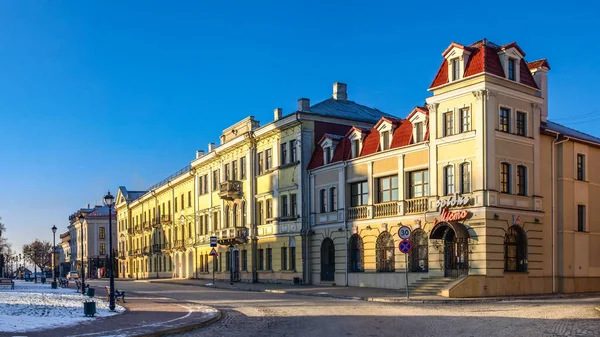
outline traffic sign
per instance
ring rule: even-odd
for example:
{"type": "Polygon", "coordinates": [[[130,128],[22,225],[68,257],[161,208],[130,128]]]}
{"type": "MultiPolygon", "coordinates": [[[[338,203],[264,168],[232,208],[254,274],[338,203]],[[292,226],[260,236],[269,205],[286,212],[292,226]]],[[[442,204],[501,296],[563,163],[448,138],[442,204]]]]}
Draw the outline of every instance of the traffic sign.
{"type": "Polygon", "coordinates": [[[217,247],[217,236],[210,236],[210,247],[217,247]]]}
{"type": "Polygon", "coordinates": [[[215,248],[212,248],[212,249],[209,255],[212,256],[218,256],[218,253],[215,248]]]}
{"type": "Polygon", "coordinates": [[[403,226],[399,229],[398,234],[401,239],[406,239],[410,238],[411,234],[411,230],[410,228],[406,226],[403,226]]]}
{"type": "Polygon", "coordinates": [[[407,254],[411,252],[413,247],[413,245],[411,241],[407,239],[405,239],[400,242],[399,247],[400,252],[407,254]]]}

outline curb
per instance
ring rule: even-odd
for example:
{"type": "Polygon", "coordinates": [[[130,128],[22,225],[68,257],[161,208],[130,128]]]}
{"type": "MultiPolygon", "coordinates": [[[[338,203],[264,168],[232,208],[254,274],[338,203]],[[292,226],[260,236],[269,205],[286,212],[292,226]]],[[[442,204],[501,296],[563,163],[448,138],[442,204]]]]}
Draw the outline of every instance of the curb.
{"type": "MultiPolygon", "coordinates": [[[[186,286],[197,286],[217,289],[228,290],[241,291],[260,292],[278,294],[284,294],[317,297],[323,297],[350,300],[355,300],[384,303],[411,303],[434,304],[453,304],[476,303],[486,303],[508,301],[546,300],[572,298],[600,295],[600,293],[563,294],[553,295],[531,296],[505,297],[501,298],[497,297],[486,298],[446,299],[408,299],[373,297],[347,296],[300,292],[283,290],[269,289],[261,289],[238,287],[233,287],[198,284],[180,283],[174,282],[153,280],[149,280],[145,282],[153,283],[176,284],[186,286]]],[[[595,308],[600,311],[600,307],[595,308]]]]}
{"type": "Polygon", "coordinates": [[[216,322],[222,318],[222,314],[221,310],[214,308],[217,312],[216,316],[208,320],[202,322],[175,328],[158,331],[153,332],[147,334],[135,335],[135,337],[155,337],[185,332],[196,329],[201,328],[216,322]]]}

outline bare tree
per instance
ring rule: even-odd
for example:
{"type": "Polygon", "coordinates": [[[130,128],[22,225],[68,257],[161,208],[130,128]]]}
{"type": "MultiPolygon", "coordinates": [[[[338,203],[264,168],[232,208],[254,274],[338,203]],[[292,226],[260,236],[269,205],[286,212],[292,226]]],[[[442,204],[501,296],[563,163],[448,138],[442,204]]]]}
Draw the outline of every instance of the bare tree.
{"type": "Polygon", "coordinates": [[[51,259],[52,245],[47,241],[41,241],[37,238],[35,241],[29,244],[25,244],[23,247],[23,253],[26,258],[35,265],[39,267],[43,273],[51,263],[51,259]]]}

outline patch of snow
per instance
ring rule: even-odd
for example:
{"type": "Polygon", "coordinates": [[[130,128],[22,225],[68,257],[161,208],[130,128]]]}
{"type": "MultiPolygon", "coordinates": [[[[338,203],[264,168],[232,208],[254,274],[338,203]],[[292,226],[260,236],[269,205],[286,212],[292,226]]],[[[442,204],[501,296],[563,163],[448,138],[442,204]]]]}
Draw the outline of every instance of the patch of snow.
{"type": "Polygon", "coordinates": [[[124,312],[125,308],[117,305],[113,313],[108,308],[108,302],[97,298],[90,298],[79,293],[75,289],[67,288],[50,289],[52,285],[15,280],[15,290],[6,287],[0,288],[0,332],[21,332],[48,329],[72,325],[82,322],[92,320],[98,317],[105,317],[114,315],[124,312]],[[85,317],[83,313],[83,301],[96,301],[96,312],[95,317],[85,317]]]}
{"type": "Polygon", "coordinates": [[[318,292],[315,294],[320,295],[327,295],[330,293],[324,292],[318,292]]]}
{"type": "Polygon", "coordinates": [[[206,284],[204,285],[206,286],[213,286],[213,283],[208,283],[206,284]]]}

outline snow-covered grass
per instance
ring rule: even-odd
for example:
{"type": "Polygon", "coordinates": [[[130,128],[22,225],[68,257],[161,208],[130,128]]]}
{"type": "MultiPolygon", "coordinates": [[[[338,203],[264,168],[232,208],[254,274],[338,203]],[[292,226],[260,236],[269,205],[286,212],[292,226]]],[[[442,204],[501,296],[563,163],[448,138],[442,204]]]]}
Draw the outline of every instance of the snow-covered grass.
{"type": "Polygon", "coordinates": [[[118,314],[124,312],[125,308],[117,305],[114,312],[109,311],[107,302],[96,297],[92,298],[82,295],[72,288],[65,288],[51,289],[50,283],[44,284],[15,280],[15,289],[13,290],[6,286],[0,287],[0,332],[19,332],[41,330],[67,326],[94,319],[98,317],[104,317],[118,314]],[[83,301],[96,301],[96,314],[94,318],[83,316],[83,301]]]}

